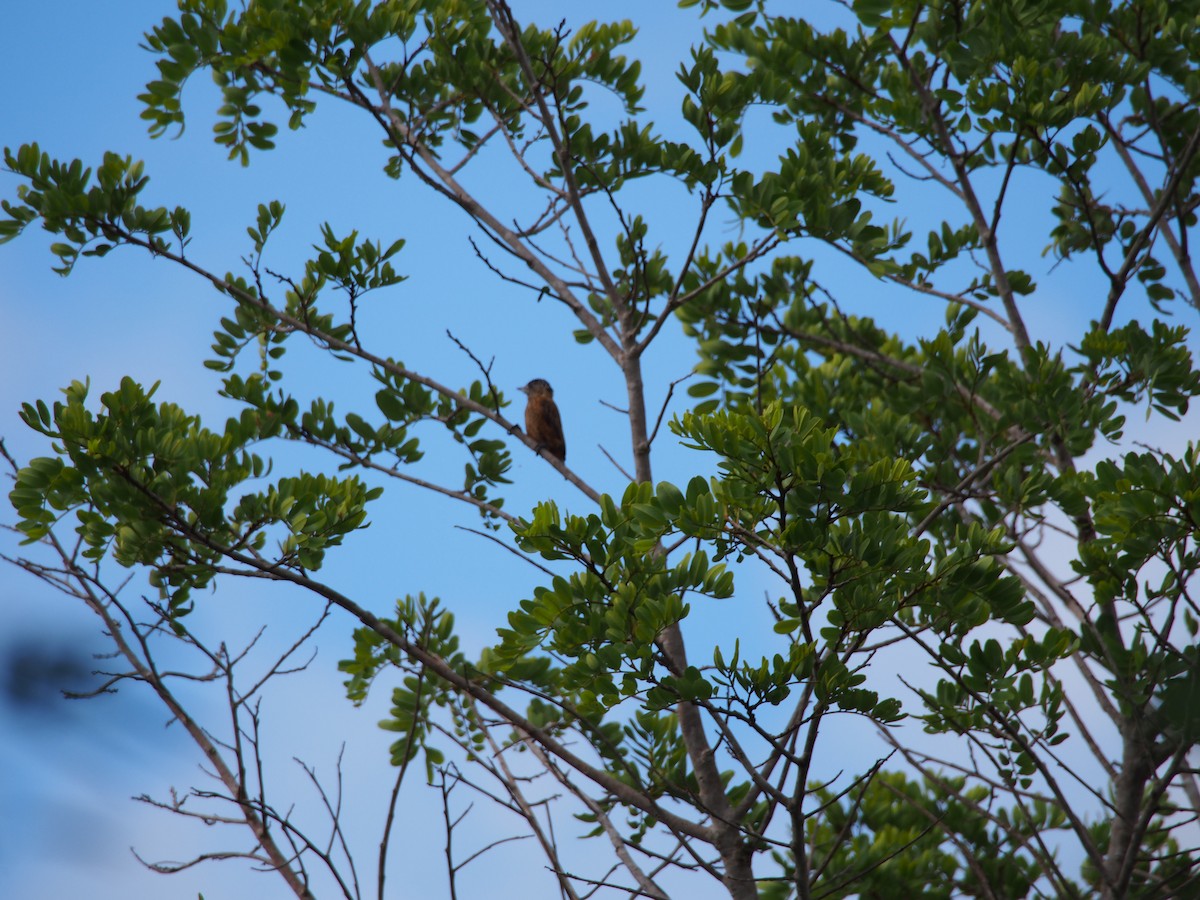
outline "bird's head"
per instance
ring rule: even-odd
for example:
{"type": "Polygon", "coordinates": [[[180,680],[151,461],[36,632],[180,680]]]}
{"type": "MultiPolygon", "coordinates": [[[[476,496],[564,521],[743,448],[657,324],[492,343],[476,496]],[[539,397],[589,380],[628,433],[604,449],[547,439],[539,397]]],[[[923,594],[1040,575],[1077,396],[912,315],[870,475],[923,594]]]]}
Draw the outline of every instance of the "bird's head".
{"type": "Polygon", "coordinates": [[[519,388],[520,391],[531,397],[536,396],[542,396],[553,397],[553,390],[550,385],[545,379],[537,378],[532,380],[526,385],[519,388]]]}

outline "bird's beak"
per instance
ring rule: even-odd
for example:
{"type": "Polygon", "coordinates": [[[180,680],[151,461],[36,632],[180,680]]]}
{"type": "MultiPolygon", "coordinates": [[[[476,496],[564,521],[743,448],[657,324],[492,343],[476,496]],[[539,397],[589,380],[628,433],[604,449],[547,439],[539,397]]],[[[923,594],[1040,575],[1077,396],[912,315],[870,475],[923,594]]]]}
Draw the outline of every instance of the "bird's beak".
{"type": "Polygon", "coordinates": [[[519,391],[528,395],[529,391],[527,386],[522,386],[518,388],[519,391]]]}

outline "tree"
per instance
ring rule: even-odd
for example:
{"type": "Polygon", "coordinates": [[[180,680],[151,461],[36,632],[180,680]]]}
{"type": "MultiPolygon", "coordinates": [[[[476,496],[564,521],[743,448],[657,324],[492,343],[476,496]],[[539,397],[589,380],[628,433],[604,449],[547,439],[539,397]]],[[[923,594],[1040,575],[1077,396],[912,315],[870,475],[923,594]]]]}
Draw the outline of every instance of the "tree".
{"type": "Polygon", "coordinates": [[[207,589],[233,578],[275,582],[354,626],[354,653],[342,662],[349,698],[360,703],[378,681],[391,686],[396,780],[374,881],[382,897],[398,795],[414,761],[443,793],[470,787],[520,816],[565,897],[594,888],[658,898],[709,880],[734,897],[952,896],[1175,897],[1195,893],[1197,629],[1198,452],[1122,446],[1127,413],[1177,422],[1200,387],[1186,328],[1168,320],[1200,308],[1188,237],[1196,221],[1200,104],[1198,3],[860,2],[843,11],[848,28],[818,28],[775,4],[683,2],[713,17],[705,40],[680,67],[686,137],[668,141],[642,113],[640,66],[620,55],[634,25],[528,26],[501,0],[251,2],[232,12],[223,0],[179,0],[179,12],[146,34],[160,71],[141,98],[154,135],[184,125],[184,84],[207,69],[223,93],[215,140],[240,162],[272,149],[279,117],[295,129],[336,101],[377,124],[397,190],[432,190],[473,227],[476,259],[535,300],[571,313],[575,340],[603,353],[623,378],[631,465],[625,490],[606,494],[525,435],[477,351],[478,379],[462,389],[388,355],[396,343],[362,325],[367,294],[399,291],[401,246],[323,230],[313,256],[290,273],[268,263],[283,204],[262,204],[239,272],[190,256],[187,210],[141,205],[148,181],[139,162],[111,153],[93,170],[26,145],[4,156],[22,183],[0,226],[5,241],[35,223],[54,234],[58,269],[133,247],[205,279],[227,303],[208,362],[242,412],[217,430],[129,378],[100,396],[76,382],[58,403],[30,402],[22,415],[54,448],[15,473],[16,528],[49,555],[14,562],[79,599],[102,623],[125,667],[110,680],[143,682],[188,730],[220,784],[202,796],[255,836],[251,854],[304,897],[324,883],[350,897],[363,893],[334,803],[328,843],[265,796],[256,766],[258,692],[295,654],[245,684],[237,652],[197,636],[207,589]],[[328,552],[348,553],[383,487],[435,492],[477,510],[483,531],[535,564],[527,596],[510,599],[493,647],[468,657],[442,601],[409,594],[385,617],[320,574],[328,552]],[[192,715],[155,659],[168,640],[199,649],[228,693],[232,730],[222,739],[192,715]],[[306,396],[286,355],[303,339],[374,378],[373,396],[343,416],[325,396],[306,396]],[[515,452],[538,455],[582,495],[513,513],[504,501],[515,452]],[[697,354],[690,409],[666,419],[677,384],[647,383],[646,354],[680,329],[697,354]],[[880,304],[941,303],[946,324],[912,340],[878,323],[880,304]],[[538,210],[528,216],[472,184],[469,173],[502,158],[538,210]],[[669,433],[716,475],[655,484],[651,461],[669,433]],[[853,733],[874,741],[873,763],[820,780],[813,762],[853,733]],[[1036,323],[1056,277],[1080,286],[1086,302],[1068,327],[1036,323]],[[570,863],[558,823],[574,813],[598,839],[585,872],[570,863]],[[269,453],[292,443],[323,452],[324,464],[276,477],[269,453]],[[690,627],[696,611],[721,602],[728,620],[715,650],[690,627]],[[638,191],[653,179],[682,184],[689,203],[663,210],[638,191]],[[466,466],[461,486],[426,476],[425,447],[466,466]],[[145,572],[152,592],[139,610],[117,586],[126,567],[145,572]],[[769,635],[748,614],[756,606],[775,622],[769,635]],[[767,584],[762,601],[739,584],[767,584]]]}

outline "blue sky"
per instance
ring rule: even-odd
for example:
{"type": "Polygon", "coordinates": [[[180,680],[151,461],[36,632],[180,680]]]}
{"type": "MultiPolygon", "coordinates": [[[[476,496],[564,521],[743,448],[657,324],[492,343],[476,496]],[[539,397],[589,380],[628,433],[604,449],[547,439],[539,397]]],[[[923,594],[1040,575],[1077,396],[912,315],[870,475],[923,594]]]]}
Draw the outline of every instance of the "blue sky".
{"type": "MultiPolygon", "coordinates": [[[[195,258],[221,272],[237,268],[257,203],[280,198],[289,210],[270,247],[273,268],[296,268],[326,220],[339,232],[409,242],[396,264],[410,279],[363,310],[384,351],[446,383],[473,380],[473,365],[444,334],[447,328],[485,360],[495,357],[494,379],[510,393],[534,376],[551,380],[563,409],[572,467],[600,489],[619,493],[625,483],[598,447],[627,460],[619,418],[599,401],[623,405],[624,385],[597,347],[578,349],[567,314],[493,278],[470,252],[466,219],[420,191],[412,178],[395,184],[382,176],[379,134],[348,110],[326,105],[299,134],[282,133],[277,151],[254,156],[248,169],[229,162],[210,139],[215,92],[208,82],[188,86],[189,128],[176,139],[149,140],[136,96],[154,74],[153,57],[137,48],[141,33],[174,8],[169,2],[76,3],[15,5],[4,14],[10,43],[0,60],[0,143],[10,147],[35,139],[51,154],[95,164],[106,149],[143,159],[152,181],[148,201],[192,210],[195,258]]],[[[209,865],[169,879],[146,873],[128,853],[132,845],[147,859],[182,859],[199,850],[248,843],[238,835],[220,835],[128,799],[144,792],[158,798],[197,782],[197,753],[148,697],[126,689],[119,697],[30,709],[0,708],[0,895],[18,897],[222,897],[253,889],[259,897],[289,896],[277,879],[249,875],[239,863],[209,865]]],[[[161,382],[160,394],[219,424],[232,410],[216,393],[218,377],[201,366],[225,302],[187,272],[127,250],[82,263],[68,280],[53,274],[45,236],[33,233],[0,248],[0,432],[18,460],[47,451],[15,417],[20,401],[55,398],[59,387],[90,375],[97,395],[127,374],[145,383],[161,382]]],[[[473,512],[447,501],[392,487],[375,525],[332,556],[324,576],[383,614],[396,596],[422,591],[444,597],[454,610],[468,652],[487,644],[504,613],[531,589],[536,573],[511,555],[454,526],[476,526],[473,512]]],[[[385,689],[363,711],[343,699],[335,661],[348,651],[350,622],[336,615],[322,630],[317,661],[271,696],[267,710],[279,790],[315,803],[291,757],[299,756],[329,777],[344,739],[348,794],[358,804],[350,821],[367,869],[392,776],[385,762],[389,736],[374,726],[387,712],[385,689]]],[[[0,651],[29,643],[70,652],[102,648],[87,614],[14,570],[0,570],[0,651]]],[[[665,3],[612,2],[604,6],[607,18],[633,17],[642,31],[631,53],[641,58],[652,118],[669,119],[682,92],[673,75],[700,27],[693,15],[665,3]]],[[[232,583],[203,599],[208,624],[246,637],[270,620],[264,650],[284,646],[316,616],[309,600],[232,583]]],[[[1067,272],[1040,271],[1046,285],[1026,310],[1037,333],[1075,334],[1081,315],[1096,304],[1096,286],[1067,272]]],[[[517,447],[508,509],[520,513],[545,496],[582,509],[588,502],[550,469],[517,447]]],[[[294,349],[306,365],[290,385],[336,396],[344,408],[370,406],[370,381],[294,349]]],[[[912,335],[942,320],[940,306],[883,293],[860,310],[912,335]]],[[[692,206],[678,185],[655,185],[638,197],[655,216],[652,234],[670,248],[676,220],[688,227],[692,206]]],[[[646,360],[652,403],[694,364],[690,348],[670,335],[646,360]]],[[[403,832],[395,853],[414,868],[441,853],[441,833],[426,822],[403,832]]],[[[663,442],[656,457],[656,478],[683,481],[712,463],[663,442]]],[[[495,856],[463,874],[469,885],[494,897],[528,895],[522,880],[498,878],[495,856]]],[[[562,17],[562,3],[513,1],[518,18],[545,23],[562,17]]],[[[523,211],[521,194],[486,169],[476,176],[499,202],[523,211]]],[[[403,803],[411,822],[441,814],[414,782],[403,803]]],[[[1031,182],[1024,202],[1035,222],[1049,199],[1031,182]]],[[[1137,434],[1142,439],[1176,442],[1194,432],[1195,417],[1172,434],[1137,434]]],[[[503,856],[514,867],[539,865],[533,850],[514,849],[503,856]]],[[[719,634],[721,612],[698,612],[702,636],[719,634]]],[[[462,460],[434,456],[427,463],[454,480],[462,460]]],[[[484,830],[508,828],[500,814],[482,808],[476,819],[484,830]]],[[[761,597],[768,584],[749,574],[738,595],[761,597]]],[[[1035,261],[1044,237],[1031,227],[1027,239],[1035,261]]],[[[319,465],[314,456],[291,455],[285,465],[319,465]]],[[[15,180],[0,174],[0,196],[11,197],[15,180]]],[[[743,604],[742,620],[766,614],[743,604]]]]}

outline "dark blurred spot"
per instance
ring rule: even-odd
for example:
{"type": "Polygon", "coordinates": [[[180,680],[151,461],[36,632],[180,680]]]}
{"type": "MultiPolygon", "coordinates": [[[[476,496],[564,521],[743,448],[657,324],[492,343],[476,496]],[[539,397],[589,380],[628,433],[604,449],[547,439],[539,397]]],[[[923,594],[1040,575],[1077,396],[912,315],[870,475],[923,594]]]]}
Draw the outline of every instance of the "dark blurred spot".
{"type": "Polygon", "coordinates": [[[4,653],[4,697],[13,705],[28,710],[58,711],[63,707],[63,691],[79,692],[94,689],[96,677],[92,673],[94,663],[88,654],[75,648],[63,646],[54,647],[30,642],[10,645],[4,653]]]}

